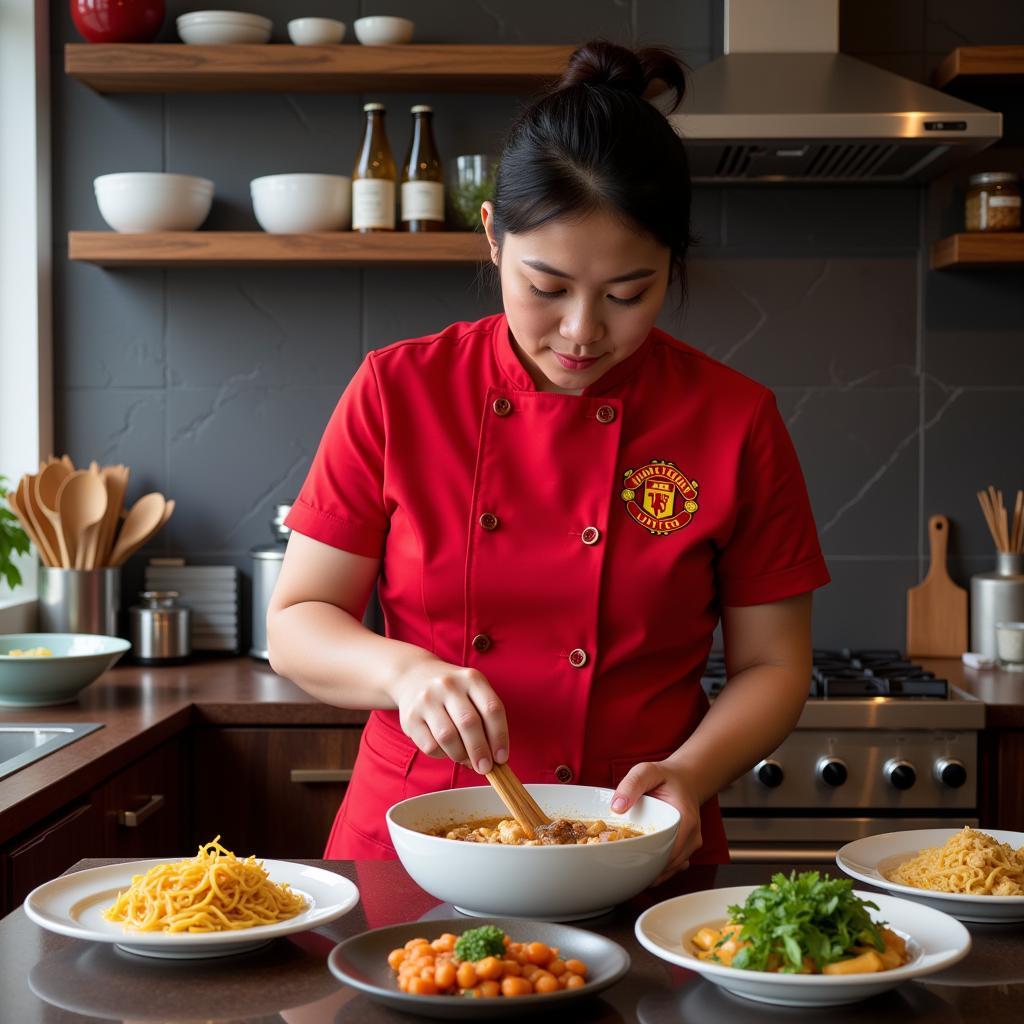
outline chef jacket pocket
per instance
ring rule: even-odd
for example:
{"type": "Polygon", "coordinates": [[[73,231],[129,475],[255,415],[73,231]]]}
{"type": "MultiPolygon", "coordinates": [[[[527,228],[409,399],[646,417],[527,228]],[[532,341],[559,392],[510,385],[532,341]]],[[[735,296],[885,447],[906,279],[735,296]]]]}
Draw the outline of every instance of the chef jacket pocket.
{"type": "Polygon", "coordinates": [[[662,761],[674,753],[677,748],[672,748],[668,750],[651,754],[640,754],[629,757],[610,759],[610,785],[614,789],[634,766],[642,762],[655,762],[662,761]]]}
{"type": "Polygon", "coordinates": [[[360,772],[362,784],[370,790],[386,811],[388,806],[405,798],[406,781],[418,751],[412,741],[375,717],[371,717],[364,728],[360,759],[366,763],[356,768],[365,767],[364,771],[360,772]]]}

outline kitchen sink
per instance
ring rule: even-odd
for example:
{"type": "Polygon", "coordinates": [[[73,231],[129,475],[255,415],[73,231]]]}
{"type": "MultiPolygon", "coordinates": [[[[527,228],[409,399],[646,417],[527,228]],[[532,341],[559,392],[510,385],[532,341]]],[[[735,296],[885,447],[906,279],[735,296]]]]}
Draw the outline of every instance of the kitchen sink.
{"type": "Polygon", "coordinates": [[[11,774],[102,727],[102,723],[47,724],[0,725],[0,779],[11,774]]]}

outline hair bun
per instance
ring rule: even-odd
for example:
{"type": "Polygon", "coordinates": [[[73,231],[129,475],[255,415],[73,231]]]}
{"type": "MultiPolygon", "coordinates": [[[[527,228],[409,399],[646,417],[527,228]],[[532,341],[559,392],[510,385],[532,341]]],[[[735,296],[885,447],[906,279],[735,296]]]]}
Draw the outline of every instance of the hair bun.
{"type": "Polygon", "coordinates": [[[571,54],[566,70],[553,91],[559,91],[580,85],[603,86],[644,97],[653,81],[661,81],[676,93],[671,109],[675,109],[682,100],[685,92],[685,65],[670,51],[656,46],[635,50],[597,38],[581,45],[571,54]]]}

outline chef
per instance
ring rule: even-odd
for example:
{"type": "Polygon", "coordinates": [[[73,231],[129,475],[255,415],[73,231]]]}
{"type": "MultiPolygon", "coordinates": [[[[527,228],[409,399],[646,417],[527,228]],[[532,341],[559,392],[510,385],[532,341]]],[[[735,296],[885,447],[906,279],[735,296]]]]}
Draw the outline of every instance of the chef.
{"type": "Polygon", "coordinates": [[[368,354],[336,406],[287,523],[293,531],[267,617],[271,665],[323,702],[370,710],[351,781],[326,846],[326,858],[393,858],[384,812],[395,802],[422,793],[483,783],[482,774],[507,761],[524,782],[575,783],[613,788],[612,812],[626,811],[645,792],[674,804],[683,816],[666,877],[693,862],[724,862],[728,852],[715,794],[777,746],[795,724],[806,696],[811,664],[811,591],[828,582],[800,467],[770,391],[654,326],[670,287],[682,287],[690,232],[690,187],[685,151],[665,118],[642,96],[656,80],[683,96],[684,71],[672,54],[595,42],[577,48],[559,85],[525,111],[508,136],[491,202],[483,204],[482,218],[501,290],[503,313],[383,347],[368,354]],[[699,681],[720,620],[729,681],[710,711],[699,681]],[[367,630],[361,620],[376,585],[387,635],[367,630]]]}

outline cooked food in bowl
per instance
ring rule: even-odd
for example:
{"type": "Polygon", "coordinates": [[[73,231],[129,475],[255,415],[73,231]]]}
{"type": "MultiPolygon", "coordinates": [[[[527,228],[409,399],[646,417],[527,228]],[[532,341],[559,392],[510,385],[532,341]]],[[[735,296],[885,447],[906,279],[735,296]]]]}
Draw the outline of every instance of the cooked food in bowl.
{"type": "Polygon", "coordinates": [[[697,958],[740,969],[795,974],[843,975],[880,972],[902,966],[909,961],[905,940],[882,923],[874,922],[867,911],[879,907],[854,895],[850,880],[830,878],[815,871],[774,875],[771,883],[752,890],[743,905],[729,906],[729,921],[722,927],[703,926],[689,940],[697,958]]]}
{"type": "Polygon", "coordinates": [[[512,819],[490,818],[484,820],[449,826],[444,826],[432,833],[447,839],[477,843],[498,843],[504,845],[537,846],[544,845],[582,845],[604,843],[642,836],[644,832],[636,828],[622,824],[613,826],[600,819],[588,820],[557,818],[549,824],[537,827],[532,838],[528,836],[519,823],[512,819]]]}
{"type": "Polygon", "coordinates": [[[53,657],[53,651],[43,645],[30,648],[22,649],[14,648],[5,653],[12,657],[53,657]]]}
{"type": "Polygon", "coordinates": [[[538,941],[513,941],[509,935],[494,925],[485,925],[460,934],[444,933],[433,941],[422,937],[414,937],[388,954],[388,964],[396,974],[399,990],[417,995],[458,995],[471,998],[515,997],[584,987],[588,971],[587,965],[578,959],[562,957],[559,949],[538,941]]]}
{"type": "Polygon", "coordinates": [[[626,840],[594,843],[538,844],[525,851],[520,844],[485,841],[452,841],[446,834],[461,826],[472,829],[507,820],[507,812],[497,793],[489,786],[460,788],[419,795],[391,806],[387,814],[388,831],[402,864],[416,883],[439,900],[453,904],[460,911],[483,916],[529,918],[551,921],[584,918],[604,912],[648,887],[667,865],[678,828],[680,812],[666,802],[645,795],[623,815],[610,813],[611,788],[529,783],[525,787],[552,819],[605,823],[609,830],[627,828],[640,834],[626,840]]]}
{"type": "Polygon", "coordinates": [[[941,892],[976,895],[1024,896],[1024,847],[1017,849],[971,827],[965,827],[940,846],[926,848],[885,875],[890,881],[918,888],[941,892]]]}

